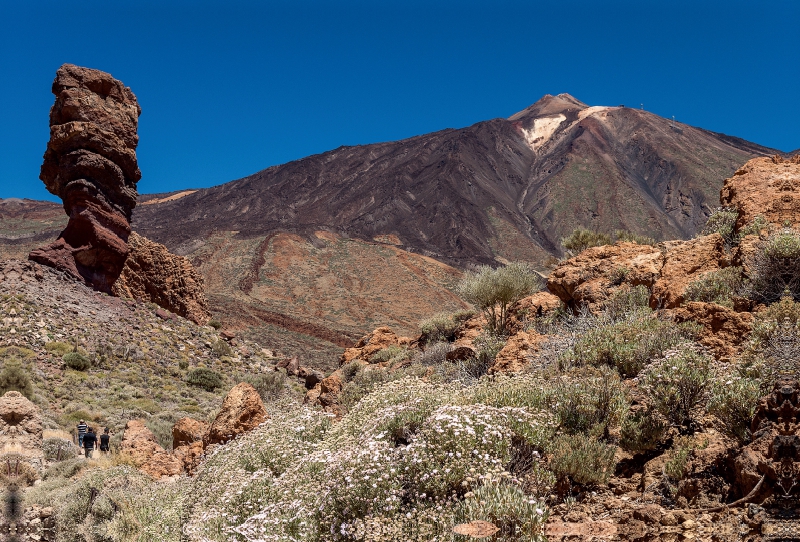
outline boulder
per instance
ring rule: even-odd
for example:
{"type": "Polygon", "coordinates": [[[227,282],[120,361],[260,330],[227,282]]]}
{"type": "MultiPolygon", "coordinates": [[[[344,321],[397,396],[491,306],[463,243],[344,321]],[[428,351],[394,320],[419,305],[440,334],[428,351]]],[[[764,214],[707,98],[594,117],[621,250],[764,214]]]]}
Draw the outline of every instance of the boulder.
{"type": "Polygon", "coordinates": [[[599,310],[604,302],[623,284],[652,286],[659,279],[664,262],[664,255],[659,247],[624,242],[615,244],[590,248],[561,263],[553,270],[548,279],[547,286],[548,290],[569,306],[574,307],[587,304],[591,310],[599,310]]]}
{"type": "Polygon", "coordinates": [[[183,444],[173,449],[173,456],[181,463],[183,471],[190,475],[195,474],[196,470],[200,463],[204,454],[204,449],[202,441],[197,441],[189,444],[183,444]]]}
{"type": "Polygon", "coordinates": [[[129,456],[138,469],[157,479],[163,476],[172,476],[180,474],[183,470],[183,463],[160,446],[152,433],[141,420],[130,420],[126,425],[122,441],[120,445],[120,453],[129,456]]]}
{"type": "Polygon", "coordinates": [[[735,231],[753,222],[756,216],[762,215],[768,223],[781,226],[787,224],[794,228],[800,227],[800,154],[788,159],[777,156],[771,158],[763,157],[751,159],[730,178],[726,179],[720,193],[721,205],[736,208],[739,213],[735,231]]]}
{"type": "Polygon", "coordinates": [[[173,445],[173,449],[199,441],[203,440],[204,435],[208,432],[209,424],[206,422],[187,417],[179,419],[172,427],[173,445]]]}
{"type": "Polygon", "coordinates": [[[694,321],[703,326],[704,333],[698,341],[703,345],[709,348],[714,354],[716,358],[730,360],[739,353],[746,342],[752,329],[753,315],[748,312],[737,312],[732,309],[712,303],[696,302],[688,302],[682,306],[670,311],[676,322],[694,321]]]}
{"type": "Polygon", "coordinates": [[[130,218],[137,199],[136,184],[141,177],[135,151],[138,143],[137,126],[141,109],[132,91],[106,72],[64,64],[57,72],[51,91],[57,97],[50,113],[50,136],[40,174],[48,191],[62,199],[69,221],[57,240],[51,244],[31,252],[30,259],[70,274],[98,290],[110,293],[111,287],[120,275],[129,251],[127,242],[130,231],[130,218]]]}
{"type": "Polygon", "coordinates": [[[362,360],[369,363],[374,354],[390,346],[410,346],[413,341],[411,338],[398,336],[388,327],[384,326],[376,329],[371,333],[362,337],[354,347],[346,349],[340,358],[340,366],[355,360],[362,360]]]}
{"type": "Polygon", "coordinates": [[[489,369],[489,374],[500,373],[513,373],[522,371],[529,363],[529,355],[536,351],[538,346],[544,338],[540,334],[533,330],[519,332],[510,336],[506,343],[497,355],[492,365],[489,369]]]}
{"type": "Polygon", "coordinates": [[[204,449],[213,444],[221,444],[229,441],[240,435],[253,429],[266,420],[268,416],[258,392],[248,383],[240,383],[231,389],[223,401],[220,411],[204,436],[203,441],[204,449]]]}
{"type": "Polygon", "coordinates": [[[658,280],[653,284],[650,305],[654,308],[673,308],[679,306],[684,300],[684,292],[688,284],[700,278],[704,273],[717,270],[730,265],[729,258],[725,251],[724,239],[718,233],[685,241],[671,241],[662,244],[666,251],[658,280]]]}
{"type": "Polygon", "coordinates": [[[111,288],[115,296],[145,300],[154,303],[165,309],[202,325],[206,324],[211,318],[206,297],[204,293],[204,279],[185,257],[172,254],[164,246],[132,232],[128,239],[130,251],[118,278],[111,288]]]}

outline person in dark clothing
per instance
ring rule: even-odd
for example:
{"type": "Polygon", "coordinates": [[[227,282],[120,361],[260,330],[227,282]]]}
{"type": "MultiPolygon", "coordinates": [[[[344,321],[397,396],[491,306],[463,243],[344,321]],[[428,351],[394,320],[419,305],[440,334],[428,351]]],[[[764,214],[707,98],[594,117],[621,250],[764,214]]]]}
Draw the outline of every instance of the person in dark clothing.
{"type": "Polygon", "coordinates": [[[85,455],[86,458],[91,458],[92,453],[95,446],[98,440],[97,436],[94,432],[93,428],[89,427],[88,432],[84,435],[83,439],[83,443],[85,455]]]}
{"type": "Polygon", "coordinates": [[[100,451],[107,455],[110,450],[110,439],[109,428],[106,427],[103,434],[100,437],[100,448],[99,446],[100,451]]]}

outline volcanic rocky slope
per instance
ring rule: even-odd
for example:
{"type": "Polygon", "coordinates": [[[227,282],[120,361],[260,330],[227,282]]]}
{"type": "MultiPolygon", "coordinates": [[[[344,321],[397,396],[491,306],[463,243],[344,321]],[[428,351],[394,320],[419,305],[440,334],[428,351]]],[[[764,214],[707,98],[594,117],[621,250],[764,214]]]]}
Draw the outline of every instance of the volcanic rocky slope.
{"type": "Polygon", "coordinates": [[[186,255],[213,231],[237,231],[240,238],[290,231],[308,237],[319,229],[366,240],[391,235],[406,249],[458,265],[520,259],[539,262],[561,251],[559,239],[581,225],[608,232],[620,228],[662,239],[686,238],[696,233],[717,203],[721,182],[749,158],[775,152],[747,141],[668,121],[645,111],[622,107],[590,107],[566,94],[546,97],[508,119],[494,119],[461,129],[446,130],[401,141],[338,149],[265,170],[240,180],[138,208],[133,220],[138,231],[186,255]]]}

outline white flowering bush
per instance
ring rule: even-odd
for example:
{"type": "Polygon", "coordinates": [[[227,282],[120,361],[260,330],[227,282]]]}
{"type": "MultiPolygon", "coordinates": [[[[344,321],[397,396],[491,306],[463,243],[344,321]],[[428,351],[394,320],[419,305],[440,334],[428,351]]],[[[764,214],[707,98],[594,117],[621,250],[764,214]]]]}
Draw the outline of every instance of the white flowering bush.
{"type": "Polygon", "coordinates": [[[518,485],[501,480],[499,481],[489,481],[474,491],[467,494],[456,510],[456,520],[466,522],[480,520],[491,522],[500,529],[500,535],[513,540],[530,539],[540,533],[541,527],[547,520],[549,516],[549,509],[543,502],[526,494],[518,485]]]}

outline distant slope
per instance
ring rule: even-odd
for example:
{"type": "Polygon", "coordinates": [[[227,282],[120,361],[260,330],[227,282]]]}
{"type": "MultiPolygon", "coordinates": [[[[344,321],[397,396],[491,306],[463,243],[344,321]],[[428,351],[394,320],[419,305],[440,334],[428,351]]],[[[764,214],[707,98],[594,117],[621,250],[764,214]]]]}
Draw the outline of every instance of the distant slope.
{"type": "Polygon", "coordinates": [[[26,259],[31,250],[55,239],[66,225],[68,218],[61,204],[51,202],[12,198],[0,199],[0,259],[26,259]]]}
{"type": "Polygon", "coordinates": [[[566,94],[546,97],[508,119],[494,119],[461,129],[442,131],[395,142],[341,148],[262,171],[243,179],[150,205],[141,205],[133,212],[135,229],[179,252],[188,253],[213,231],[237,231],[242,238],[286,231],[309,238],[319,229],[367,240],[383,235],[396,235],[402,247],[460,266],[519,258],[541,263],[560,252],[559,240],[578,225],[609,231],[620,227],[660,239],[689,237],[696,232],[716,205],[721,182],[751,157],[777,152],[737,138],[672,122],[642,110],[619,107],[589,107],[566,94]]]}

